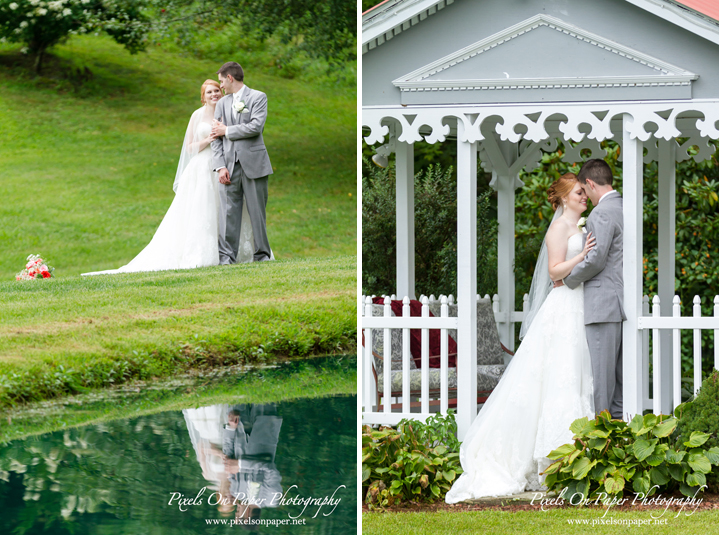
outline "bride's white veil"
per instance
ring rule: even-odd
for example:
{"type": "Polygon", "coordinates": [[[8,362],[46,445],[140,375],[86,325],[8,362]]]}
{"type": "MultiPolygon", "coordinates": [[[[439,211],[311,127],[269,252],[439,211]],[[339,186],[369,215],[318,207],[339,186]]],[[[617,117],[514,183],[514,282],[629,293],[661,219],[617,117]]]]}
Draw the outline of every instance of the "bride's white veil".
{"type": "MultiPolygon", "coordinates": [[[[546,234],[545,234],[535,267],[533,278],[531,284],[529,295],[529,305],[524,317],[520,330],[519,339],[523,339],[539,309],[550,292],[553,286],[553,282],[550,278],[548,268],[548,255],[546,243],[546,234]]],[[[555,210],[550,226],[562,215],[563,209],[561,205],[555,210]]]]}
{"type": "Polygon", "coordinates": [[[183,141],[182,148],[175,179],[173,185],[173,191],[177,192],[181,176],[192,158],[199,153],[199,140],[194,140],[196,128],[200,122],[205,111],[204,105],[192,113],[183,141]]]}

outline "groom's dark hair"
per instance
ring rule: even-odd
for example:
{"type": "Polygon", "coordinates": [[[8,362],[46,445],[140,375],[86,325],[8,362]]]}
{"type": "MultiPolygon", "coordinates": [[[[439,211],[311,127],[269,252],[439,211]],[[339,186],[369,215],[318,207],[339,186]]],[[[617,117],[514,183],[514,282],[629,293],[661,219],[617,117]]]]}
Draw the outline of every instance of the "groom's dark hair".
{"type": "Polygon", "coordinates": [[[242,68],[240,64],[236,62],[227,62],[216,72],[226,78],[229,74],[237,81],[243,82],[244,78],[244,73],[242,68]]]}
{"type": "Polygon", "coordinates": [[[580,183],[585,184],[587,179],[591,179],[596,185],[612,185],[613,181],[613,175],[610,167],[604,160],[598,159],[589,159],[582,167],[577,177],[580,183]]]}

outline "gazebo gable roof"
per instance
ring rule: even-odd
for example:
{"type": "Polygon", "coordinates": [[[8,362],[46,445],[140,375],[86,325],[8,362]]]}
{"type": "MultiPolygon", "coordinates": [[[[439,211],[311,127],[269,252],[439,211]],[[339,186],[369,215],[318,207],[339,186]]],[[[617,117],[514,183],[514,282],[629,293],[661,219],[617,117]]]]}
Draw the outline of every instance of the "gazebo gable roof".
{"type": "MultiPolygon", "coordinates": [[[[455,0],[386,0],[363,14],[362,27],[362,54],[388,41],[400,33],[407,30],[425,20],[432,15],[453,4],[455,0]]],[[[698,1],[677,2],[666,0],[625,0],[625,1],[706,39],[719,45],[719,22],[713,19],[714,10],[701,10],[698,1]]]]}
{"type": "Polygon", "coordinates": [[[548,15],[539,14],[393,80],[393,84],[403,90],[508,89],[563,87],[573,87],[625,85],[688,85],[697,78],[696,74],[548,15]],[[560,51],[573,48],[578,54],[564,55],[561,61],[549,62],[537,61],[536,50],[553,50],[560,51]]]}
{"type": "Polygon", "coordinates": [[[692,83],[699,75],[668,62],[546,14],[537,14],[529,18],[401,76],[391,83],[400,90],[401,105],[515,102],[561,102],[666,99],[692,99],[692,83]],[[543,57],[562,58],[558,61],[542,61],[543,57]]]}

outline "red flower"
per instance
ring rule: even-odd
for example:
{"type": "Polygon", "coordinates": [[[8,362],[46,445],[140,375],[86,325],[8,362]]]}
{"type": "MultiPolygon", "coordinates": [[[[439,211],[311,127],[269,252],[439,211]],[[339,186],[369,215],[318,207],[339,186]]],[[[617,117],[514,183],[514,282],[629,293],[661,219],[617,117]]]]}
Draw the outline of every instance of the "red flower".
{"type": "Polygon", "coordinates": [[[42,273],[42,277],[45,278],[50,278],[52,277],[51,273],[47,271],[43,271],[42,273]]]}
{"type": "Polygon", "coordinates": [[[161,9],[161,13],[164,13],[166,10],[165,9],[161,9]]]}

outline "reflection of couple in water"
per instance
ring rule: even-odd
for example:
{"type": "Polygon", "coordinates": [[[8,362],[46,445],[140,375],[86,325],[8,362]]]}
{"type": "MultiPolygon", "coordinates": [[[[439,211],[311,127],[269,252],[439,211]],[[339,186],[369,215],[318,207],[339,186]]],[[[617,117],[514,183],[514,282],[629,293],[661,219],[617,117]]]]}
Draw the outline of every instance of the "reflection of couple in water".
{"type": "Polygon", "coordinates": [[[278,507],[276,496],[283,493],[280,474],[274,462],[282,420],[278,415],[275,404],[243,404],[231,406],[225,404],[183,410],[189,433],[205,478],[211,484],[207,486],[216,492],[210,503],[217,504],[219,512],[225,517],[234,513],[239,525],[249,529],[256,529],[259,525],[240,523],[240,520],[258,519],[264,507],[278,507]]]}

